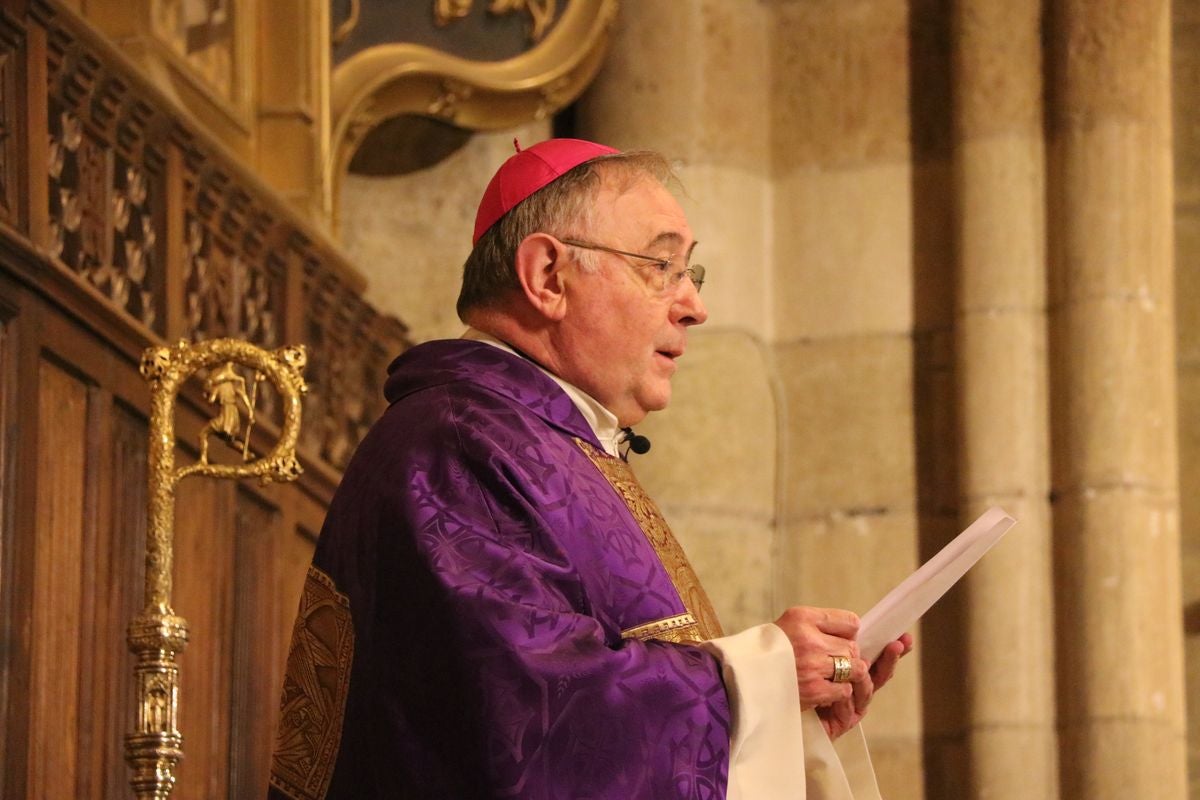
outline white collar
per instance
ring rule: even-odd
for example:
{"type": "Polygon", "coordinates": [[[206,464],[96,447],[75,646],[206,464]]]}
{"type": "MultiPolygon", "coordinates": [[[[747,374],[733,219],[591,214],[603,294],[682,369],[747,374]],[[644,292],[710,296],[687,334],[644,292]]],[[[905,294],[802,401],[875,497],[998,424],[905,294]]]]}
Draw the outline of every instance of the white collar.
{"type": "MultiPolygon", "coordinates": [[[[531,359],[526,359],[558,384],[576,406],[607,454],[619,458],[618,446],[624,435],[614,414],[585,392],[546,369],[531,359]]],[[[506,343],[482,331],[469,327],[461,338],[483,342],[517,356],[523,356],[506,343]]]]}

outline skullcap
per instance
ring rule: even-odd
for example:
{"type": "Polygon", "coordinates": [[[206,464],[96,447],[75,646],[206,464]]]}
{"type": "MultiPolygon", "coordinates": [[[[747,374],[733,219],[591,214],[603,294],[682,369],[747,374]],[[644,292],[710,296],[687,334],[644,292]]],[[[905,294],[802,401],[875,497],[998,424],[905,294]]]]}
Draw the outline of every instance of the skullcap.
{"type": "Polygon", "coordinates": [[[474,243],[505,214],[528,197],[575,167],[599,157],[619,153],[616,149],[592,142],[578,139],[559,138],[544,141],[522,150],[514,139],[518,151],[501,165],[485,190],[477,212],[473,238],[474,243]]]}

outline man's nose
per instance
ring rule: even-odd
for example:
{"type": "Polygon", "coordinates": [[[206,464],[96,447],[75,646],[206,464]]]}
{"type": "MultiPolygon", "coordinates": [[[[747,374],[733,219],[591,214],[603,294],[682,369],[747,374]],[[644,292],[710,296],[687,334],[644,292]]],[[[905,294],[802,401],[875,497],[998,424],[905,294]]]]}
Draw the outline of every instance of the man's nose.
{"type": "Polygon", "coordinates": [[[684,279],[681,284],[671,308],[672,322],[687,326],[703,324],[708,318],[707,310],[699,294],[699,290],[691,280],[684,279]]]}

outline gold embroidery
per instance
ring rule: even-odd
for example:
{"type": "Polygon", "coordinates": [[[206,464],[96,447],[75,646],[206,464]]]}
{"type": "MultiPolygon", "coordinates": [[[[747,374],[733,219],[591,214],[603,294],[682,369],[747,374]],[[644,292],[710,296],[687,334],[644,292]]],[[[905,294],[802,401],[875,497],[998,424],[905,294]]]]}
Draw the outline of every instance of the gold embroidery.
{"type": "Polygon", "coordinates": [[[690,612],[685,614],[669,617],[642,624],[622,631],[621,635],[623,639],[637,639],[643,641],[652,639],[676,643],[703,641],[696,618],[690,612]]]}
{"type": "MultiPolygon", "coordinates": [[[[721,627],[711,603],[686,557],[658,508],[645,492],[627,463],[620,459],[609,456],[580,439],[575,439],[578,445],[623,500],[657,554],[688,612],[694,617],[696,626],[690,633],[683,628],[665,631],[663,635],[635,638],[652,638],[668,641],[702,641],[722,636],[721,627]]],[[[636,631],[647,626],[640,625],[630,630],[636,631]]]]}
{"type": "Polygon", "coordinates": [[[331,577],[310,565],[293,634],[281,700],[281,717],[270,777],[271,785],[294,800],[323,800],[329,785],[339,748],[354,647],[354,634],[348,598],[337,590],[331,577]]]}

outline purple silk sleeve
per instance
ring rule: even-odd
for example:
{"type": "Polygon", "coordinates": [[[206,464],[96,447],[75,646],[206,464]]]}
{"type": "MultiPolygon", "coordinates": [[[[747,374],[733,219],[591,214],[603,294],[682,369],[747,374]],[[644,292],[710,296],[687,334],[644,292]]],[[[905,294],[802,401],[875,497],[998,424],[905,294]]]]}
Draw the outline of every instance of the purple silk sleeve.
{"type": "Polygon", "coordinates": [[[328,798],[416,797],[614,798],[722,798],[725,793],[730,723],[727,697],[715,658],[694,646],[621,640],[620,630],[681,612],[682,605],[631,515],[572,439],[523,404],[472,385],[443,384],[412,393],[395,402],[359,448],[335,497],[313,561],[349,596],[355,632],[355,648],[341,741],[328,798]]]}

